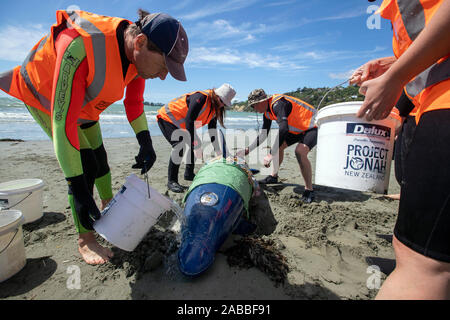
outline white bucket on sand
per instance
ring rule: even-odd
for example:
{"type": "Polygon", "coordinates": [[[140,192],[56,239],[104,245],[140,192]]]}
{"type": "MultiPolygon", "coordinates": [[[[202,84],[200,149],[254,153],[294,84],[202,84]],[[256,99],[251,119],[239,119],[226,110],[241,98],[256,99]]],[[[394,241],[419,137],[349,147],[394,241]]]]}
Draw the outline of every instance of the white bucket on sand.
{"type": "Polygon", "coordinates": [[[133,251],[148,232],[152,226],[156,224],[160,216],[165,212],[171,210],[176,212],[180,209],[178,205],[168,198],[159,193],[145,182],[133,174],[126,178],[126,181],[119,192],[114,197],[102,213],[102,217],[94,223],[94,230],[109,242],[121,249],[128,251],[133,251]],[[150,191],[150,199],[148,194],[150,191]]]}
{"type": "Polygon", "coordinates": [[[389,117],[383,120],[369,121],[355,117],[363,102],[359,101],[335,104],[326,107],[319,110],[316,117],[316,123],[319,127],[316,156],[315,184],[346,189],[387,194],[389,182],[391,163],[393,152],[396,128],[402,123],[399,116],[392,112],[389,117]]]}
{"type": "Polygon", "coordinates": [[[21,211],[25,220],[24,223],[28,223],[33,222],[39,219],[43,216],[43,190],[46,184],[40,179],[22,179],[1,183],[0,184],[0,210],[6,210],[13,209],[21,211]]]}
{"type": "Polygon", "coordinates": [[[22,212],[18,210],[2,210],[0,213],[0,283],[8,279],[20,271],[26,265],[26,259],[22,227],[24,220],[22,212]]]}

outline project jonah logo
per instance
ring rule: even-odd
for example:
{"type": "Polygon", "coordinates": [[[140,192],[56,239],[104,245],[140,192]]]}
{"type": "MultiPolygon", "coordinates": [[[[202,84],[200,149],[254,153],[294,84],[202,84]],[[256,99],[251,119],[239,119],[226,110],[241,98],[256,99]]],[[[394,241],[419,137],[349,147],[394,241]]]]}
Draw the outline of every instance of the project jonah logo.
{"type": "Polygon", "coordinates": [[[384,138],[388,140],[390,139],[391,132],[390,128],[384,126],[364,123],[347,123],[347,127],[346,132],[347,135],[358,135],[374,137],[379,138],[384,138]]]}

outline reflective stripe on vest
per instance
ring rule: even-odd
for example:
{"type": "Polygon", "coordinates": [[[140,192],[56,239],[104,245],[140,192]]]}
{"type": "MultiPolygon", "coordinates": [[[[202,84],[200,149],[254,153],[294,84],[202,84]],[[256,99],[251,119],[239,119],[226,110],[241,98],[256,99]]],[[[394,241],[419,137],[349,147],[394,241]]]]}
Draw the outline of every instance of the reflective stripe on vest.
{"type": "MultiPolygon", "coordinates": [[[[435,63],[416,77],[406,85],[406,91],[411,97],[415,97],[421,93],[424,90],[442,81],[450,79],[450,62],[448,58],[440,63],[435,63]]],[[[403,22],[403,24],[410,38],[413,42],[425,27],[427,22],[426,23],[424,8],[420,0],[396,0],[403,22]]]]}
{"type": "Polygon", "coordinates": [[[11,94],[29,105],[51,114],[51,99],[53,91],[53,78],[57,57],[54,42],[61,32],[68,32],[73,37],[79,36],[83,39],[88,67],[88,73],[86,79],[87,86],[82,101],[81,119],[98,120],[101,112],[114,102],[121,99],[126,86],[137,76],[137,70],[131,63],[124,78],[121,63],[119,45],[117,39],[117,28],[122,22],[132,23],[125,19],[98,15],[82,11],[64,11],[58,10],[56,14],[57,20],[51,29],[51,33],[36,44],[25,60],[22,66],[15,68],[12,77],[12,84],[6,84],[7,78],[3,77],[2,86],[10,88],[11,94]]]}
{"type": "Polygon", "coordinates": [[[418,95],[421,91],[444,80],[450,79],[450,59],[448,58],[440,64],[436,63],[431,66],[426,70],[420,74],[413,80],[409,82],[406,86],[406,90],[408,94],[414,97],[418,95]]]}
{"type": "MultiPolygon", "coordinates": [[[[169,118],[173,124],[179,128],[182,128],[183,124],[185,128],[185,118],[178,120],[176,118],[170,109],[169,104],[171,103],[164,105],[164,109],[166,114],[169,118]]],[[[208,103],[208,97],[205,103],[199,113],[197,117],[198,120],[209,108],[211,103],[208,103]]],[[[171,101],[177,101],[182,99],[186,99],[186,96],[191,95],[196,92],[192,92],[194,93],[184,95],[174,99],[171,101]]],[[[207,98],[210,94],[206,91],[197,91],[207,96],[207,98]]]]}
{"type": "Polygon", "coordinates": [[[400,13],[402,17],[403,23],[410,39],[414,41],[419,34],[425,27],[425,16],[422,4],[421,4],[420,0],[399,0],[397,1],[400,13]]]}
{"type": "Polygon", "coordinates": [[[80,17],[75,11],[66,11],[72,21],[77,25],[84,30],[91,36],[94,58],[95,68],[95,72],[94,77],[92,82],[86,90],[86,93],[83,105],[84,106],[94,99],[99,95],[103,88],[105,82],[106,68],[106,44],[105,35],[93,24],[89,21],[80,17]]]}
{"type": "MultiPolygon", "coordinates": [[[[315,126],[315,121],[314,121],[317,110],[306,104],[300,100],[294,99],[293,97],[282,95],[274,95],[275,97],[275,101],[271,101],[270,103],[269,110],[271,111],[266,111],[265,115],[268,119],[272,119],[271,115],[273,115],[275,119],[277,119],[276,118],[273,112],[273,104],[279,100],[279,99],[283,98],[290,102],[294,108],[295,105],[298,105],[312,113],[312,115],[309,122],[307,131],[308,130],[314,128],[315,126]]],[[[302,133],[306,131],[306,130],[302,130],[289,124],[289,119],[288,121],[288,127],[289,131],[297,133],[302,133]]],[[[291,112],[291,114],[296,111],[293,109],[291,112]]]]}
{"type": "Polygon", "coordinates": [[[179,128],[181,128],[181,126],[184,122],[185,124],[185,119],[177,120],[176,119],[172,112],[171,112],[169,107],[167,103],[164,107],[165,107],[165,111],[168,117],[169,117],[173,124],[179,128]]]}
{"type": "Polygon", "coordinates": [[[0,74],[0,88],[6,92],[9,92],[12,82],[14,71],[15,70],[11,70],[0,74]]]}
{"type": "Polygon", "coordinates": [[[45,97],[38,92],[34,86],[30,78],[26,68],[28,64],[28,63],[32,62],[37,51],[41,50],[45,44],[48,38],[48,36],[47,36],[42,39],[41,40],[37,48],[29,53],[21,67],[20,72],[21,75],[25,83],[37,101],[39,101],[42,106],[49,112],[51,111],[51,102],[45,97]]]}
{"type": "MultiPolygon", "coordinates": [[[[284,96],[282,97],[292,103],[295,103],[300,105],[304,108],[313,113],[312,117],[311,117],[308,130],[313,128],[315,125],[315,121],[314,121],[317,111],[316,109],[312,108],[308,105],[299,100],[294,99],[288,96],[284,96]]],[[[289,126],[289,130],[300,133],[304,131],[298,129],[291,126],[289,126]]]]}

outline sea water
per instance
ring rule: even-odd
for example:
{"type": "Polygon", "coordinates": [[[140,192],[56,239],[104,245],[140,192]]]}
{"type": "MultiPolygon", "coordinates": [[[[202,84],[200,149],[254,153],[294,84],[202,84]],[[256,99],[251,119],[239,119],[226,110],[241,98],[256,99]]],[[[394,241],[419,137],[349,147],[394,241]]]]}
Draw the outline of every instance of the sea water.
{"type": "MultiPolygon", "coordinates": [[[[47,136],[40,126],[35,121],[22,102],[16,99],[7,97],[0,97],[0,139],[19,139],[27,141],[32,140],[48,140],[47,136]]],[[[127,119],[124,107],[122,103],[116,103],[107,108],[100,116],[100,124],[103,138],[119,138],[136,137],[127,119]]],[[[227,129],[227,133],[232,133],[239,131],[255,130],[262,125],[262,115],[254,113],[230,111],[228,109],[224,123],[227,129]]],[[[152,136],[158,136],[162,134],[157,123],[156,115],[160,107],[154,106],[145,106],[145,111],[150,131],[152,136]]],[[[276,127],[275,121],[272,127],[276,127]]],[[[203,130],[207,129],[206,125],[203,130]]]]}

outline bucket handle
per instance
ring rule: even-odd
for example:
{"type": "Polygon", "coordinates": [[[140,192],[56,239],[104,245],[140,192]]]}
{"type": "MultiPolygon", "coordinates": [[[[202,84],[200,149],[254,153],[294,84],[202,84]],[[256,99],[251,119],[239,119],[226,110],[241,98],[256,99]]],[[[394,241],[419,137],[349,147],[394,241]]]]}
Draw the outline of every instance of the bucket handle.
{"type": "Polygon", "coordinates": [[[317,107],[317,110],[319,110],[322,103],[324,99],[330,92],[334,90],[338,87],[346,83],[352,79],[348,79],[343,82],[335,86],[327,91],[320,101],[317,107]]]}
{"type": "Polygon", "coordinates": [[[9,247],[15,238],[19,230],[19,228],[16,228],[16,230],[13,236],[9,242],[4,249],[0,250],[0,255],[9,248],[9,247]]]}
{"type": "Polygon", "coordinates": [[[0,208],[0,210],[8,210],[16,206],[21,203],[29,197],[33,192],[29,192],[29,194],[25,197],[15,204],[5,208],[0,208]]]}

